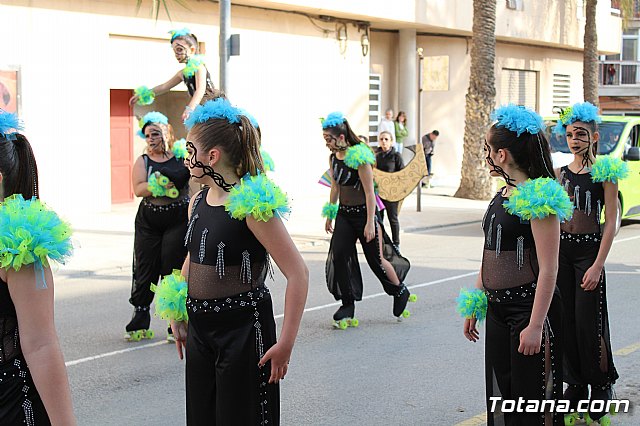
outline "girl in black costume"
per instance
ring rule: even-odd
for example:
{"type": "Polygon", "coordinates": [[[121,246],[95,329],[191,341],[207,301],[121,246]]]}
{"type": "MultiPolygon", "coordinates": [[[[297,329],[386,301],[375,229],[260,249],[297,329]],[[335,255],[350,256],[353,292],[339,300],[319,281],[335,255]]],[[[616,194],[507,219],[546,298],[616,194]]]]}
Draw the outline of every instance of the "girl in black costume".
{"type": "Polygon", "coordinates": [[[333,316],[334,326],[344,329],[348,326],[357,326],[359,322],[354,318],[355,302],[361,300],[363,285],[355,244],[358,239],[363,248],[367,262],[374,273],[381,283],[385,292],[393,297],[393,315],[399,318],[409,316],[409,312],[405,309],[408,301],[416,301],[416,296],[411,294],[403,282],[410,267],[409,261],[400,254],[378,222],[376,214],[376,204],[373,188],[373,167],[375,158],[371,149],[358,138],[343,115],[338,112],[333,112],[323,122],[323,135],[326,145],[331,150],[330,163],[331,185],[330,202],[323,207],[323,215],[326,219],[325,231],[333,234],[326,265],[327,286],[337,300],[342,300],[342,305],[333,316]],[[332,223],[335,218],[335,229],[332,223]]]}
{"type": "MultiPolygon", "coordinates": [[[[611,350],[604,264],[610,250],[616,232],[618,180],[627,176],[627,166],[620,159],[607,156],[596,156],[599,136],[597,124],[600,120],[595,106],[585,101],[563,111],[554,132],[566,136],[568,147],[574,155],[573,161],[568,165],[556,170],[556,175],[574,203],[575,211],[571,220],[561,225],[561,233],[558,283],[562,296],[564,311],[564,381],[569,383],[563,398],[570,400],[572,409],[577,410],[579,401],[588,399],[591,387],[591,399],[608,400],[612,398],[612,386],[618,377],[611,350]],[[602,228],[600,223],[603,207],[605,211],[605,222],[602,228]]],[[[597,420],[602,424],[608,424],[609,420],[605,411],[587,413],[591,420],[597,420]]],[[[570,416],[575,418],[582,413],[575,413],[570,416]]]]}
{"type": "Polygon", "coordinates": [[[499,191],[490,203],[482,223],[485,239],[481,270],[474,291],[463,290],[458,300],[458,310],[465,316],[464,336],[475,343],[480,337],[475,323],[486,318],[485,366],[488,425],[511,425],[516,426],[563,425],[563,417],[547,406],[533,412],[501,412],[502,400],[553,401],[561,396],[562,378],[561,302],[556,285],[560,222],[571,215],[571,204],[562,187],[554,180],[549,145],[544,135],[544,122],[534,111],[513,105],[498,108],[493,117],[498,120],[489,130],[485,143],[486,159],[492,176],[503,178],[507,185],[499,191]]]}
{"type": "Polygon", "coordinates": [[[285,377],[306,300],[308,285],[308,270],[280,218],[288,209],[286,195],[266,177],[260,155],[258,134],[245,114],[222,97],[197,107],[187,121],[189,157],[187,161],[193,180],[207,186],[191,199],[189,224],[184,241],[189,251],[181,272],[165,278],[157,290],[156,311],[162,317],[171,320],[180,358],[186,346],[186,377],[187,425],[279,425],[279,381],[285,377]],[[276,329],[269,290],[265,285],[265,278],[272,273],[270,258],[274,260],[287,279],[283,326],[280,339],[276,344],[276,329]]]}
{"type": "MultiPolygon", "coordinates": [[[[183,162],[186,152],[185,148],[174,142],[171,127],[163,113],[151,112],[144,116],[141,122],[142,132],[147,143],[146,153],[137,159],[133,167],[133,183],[135,195],[143,198],[139,206],[135,221],[134,256],[131,297],[129,301],[134,307],[133,317],[126,327],[125,339],[136,341],[153,337],[153,332],[149,330],[150,320],[149,307],[154,298],[150,287],[152,283],[157,283],[160,277],[181,266],[186,256],[183,240],[187,227],[187,217],[189,198],[189,172],[183,162]]],[[[174,340],[168,329],[168,341],[174,340]]]]}
{"type": "Polygon", "coordinates": [[[71,253],[70,226],[61,221],[53,211],[49,210],[39,201],[37,165],[29,142],[18,130],[20,126],[16,116],[0,110],[0,362],[0,424],[36,426],[47,425],[76,425],[66,370],[54,323],[54,281],[48,261],[62,261],[71,253]]]}

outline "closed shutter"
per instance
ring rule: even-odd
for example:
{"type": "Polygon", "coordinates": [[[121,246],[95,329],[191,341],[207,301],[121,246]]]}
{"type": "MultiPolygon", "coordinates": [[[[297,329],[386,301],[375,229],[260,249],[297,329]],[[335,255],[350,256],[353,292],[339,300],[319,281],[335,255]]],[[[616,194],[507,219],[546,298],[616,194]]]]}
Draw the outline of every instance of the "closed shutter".
{"type": "Polygon", "coordinates": [[[553,107],[559,107],[563,109],[571,105],[570,95],[570,91],[571,85],[570,75],[558,74],[553,74],[553,107]]]}
{"type": "Polygon", "coordinates": [[[501,76],[501,96],[500,103],[503,104],[513,103],[513,104],[526,106],[537,111],[538,101],[538,95],[537,72],[528,70],[519,70],[503,68],[501,76]]]}
{"type": "Polygon", "coordinates": [[[378,125],[381,118],[381,113],[380,109],[381,101],[381,74],[370,74],[369,79],[369,143],[377,143],[378,125]]]}

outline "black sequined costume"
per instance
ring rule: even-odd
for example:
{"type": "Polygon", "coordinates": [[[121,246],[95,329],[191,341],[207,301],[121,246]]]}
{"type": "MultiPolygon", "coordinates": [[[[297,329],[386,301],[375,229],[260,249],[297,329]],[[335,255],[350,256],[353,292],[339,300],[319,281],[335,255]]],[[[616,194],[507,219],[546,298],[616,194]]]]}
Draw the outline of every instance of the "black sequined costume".
{"type": "Polygon", "coordinates": [[[16,312],[6,283],[0,278],[0,425],[26,425],[30,426],[51,425],[43,404],[34,384],[21,350],[16,312]]]}
{"type": "MultiPolygon", "coordinates": [[[[202,65],[206,73],[206,84],[205,93],[202,100],[208,100],[213,98],[215,91],[215,87],[213,83],[209,72],[205,65],[202,65]]],[[[191,76],[187,77],[186,75],[182,74],[183,81],[187,88],[190,96],[193,96],[196,90],[196,75],[195,73],[191,76]]]]}
{"type": "MultiPolygon", "coordinates": [[[[536,249],[529,221],[523,221],[518,216],[509,214],[502,205],[505,200],[500,191],[490,203],[482,223],[485,239],[482,263],[482,281],[488,301],[486,324],[485,361],[487,407],[491,407],[490,397],[499,397],[517,401],[520,396],[526,400],[551,400],[560,398],[562,389],[561,304],[559,292],[556,287],[543,329],[541,353],[534,355],[525,355],[518,352],[521,332],[528,326],[534,301],[538,272],[536,249]]],[[[499,411],[493,413],[488,409],[488,425],[545,425],[545,413],[503,413],[499,411]]],[[[563,425],[563,416],[555,414],[552,425],[563,425]]]]}
{"type": "Polygon", "coordinates": [[[331,158],[331,171],[333,179],[339,187],[339,207],[326,264],[326,278],[329,291],[333,294],[336,300],[341,300],[344,305],[351,304],[362,299],[363,283],[355,243],[359,240],[364,252],[367,263],[381,283],[385,292],[390,295],[394,296],[405,287],[392,284],[381,264],[380,238],[383,238],[382,255],[392,264],[401,283],[403,282],[410,268],[410,262],[400,254],[384,230],[381,224],[377,223],[374,240],[367,242],[364,236],[364,230],[367,220],[367,214],[365,193],[359,177],[358,170],[350,168],[332,153],[331,158]]]}
{"type": "Polygon", "coordinates": [[[206,202],[207,188],[200,192],[194,200],[191,217],[184,241],[190,255],[187,304],[189,319],[186,355],[187,424],[192,425],[279,425],[279,384],[268,384],[271,368],[271,362],[259,369],[258,362],[267,350],[276,343],[276,330],[270,293],[264,282],[272,267],[268,253],[248,227],[246,221],[231,218],[224,206],[211,206],[206,202]]]}
{"type": "Polygon", "coordinates": [[[591,173],[575,174],[566,166],[560,170],[560,182],[568,193],[575,206],[574,214],[571,220],[561,224],[561,234],[558,279],[558,283],[562,296],[564,311],[564,381],[573,385],[587,385],[607,387],[614,383],[618,376],[612,357],[606,294],[606,278],[603,270],[598,286],[592,291],[585,291],[581,286],[584,274],[594,263],[599,252],[602,235],[600,221],[602,211],[604,207],[604,188],[602,183],[593,183],[591,173]]]}

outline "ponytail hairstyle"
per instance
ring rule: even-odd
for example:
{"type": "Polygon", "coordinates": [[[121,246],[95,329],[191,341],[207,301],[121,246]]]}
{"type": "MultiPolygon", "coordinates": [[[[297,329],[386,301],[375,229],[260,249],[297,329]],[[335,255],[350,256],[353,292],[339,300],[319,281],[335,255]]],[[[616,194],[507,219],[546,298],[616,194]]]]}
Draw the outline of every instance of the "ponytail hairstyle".
{"type": "MultiPolygon", "coordinates": [[[[197,106],[185,122],[191,138],[197,139],[202,148],[206,151],[216,148],[221,149],[225,154],[224,160],[228,166],[233,167],[237,176],[241,177],[247,174],[253,176],[266,172],[260,152],[260,139],[259,134],[244,110],[233,106],[226,98],[218,98],[206,102],[202,105],[197,106]]],[[[232,185],[224,181],[223,177],[210,166],[195,160],[195,155],[191,157],[191,166],[203,169],[203,176],[207,175],[213,178],[215,183],[222,188],[229,191],[232,185]]],[[[195,147],[192,142],[186,142],[195,151],[195,147]]]]}
{"type": "MultiPolygon", "coordinates": [[[[526,173],[529,178],[533,179],[544,177],[555,179],[553,170],[549,143],[544,133],[545,126],[541,117],[531,109],[510,104],[499,108],[492,114],[492,119],[498,121],[490,127],[488,134],[488,141],[489,149],[505,149],[509,151],[517,168],[526,173]]],[[[488,155],[487,160],[491,167],[504,178],[507,185],[514,186],[514,180],[501,168],[495,165],[488,155]]]]}
{"type": "Polygon", "coordinates": [[[39,198],[39,186],[37,166],[31,145],[25,136],[18,132],[23,128],[16,115],[7,113],[0,109],[0,173],[4,177],[0,185],[0,197],[5,198],[15,194],[21,194],[25,200],[34,197],[39,198]]]}
{"type": "Polygon", "coordinates": [[[325,119],[321,119],[322,123],[322,128],[327,131],[336,138],[343,134],[347,143],[344,146],[338,145],[339,150],[343,151],[350,147],[362,143],[361,139],[358,136],[351,128],[346,118],[341,112],[331,112],[325,119]]]}
{"type": "Polygon", "coordinates": [[[199,54],[199,46],[197,38],[194,34],[192,34],[188,28],[183,28],[181,29],[168,31],[171,35],[170,43],[172,43],[176,40],[180,40],[185,42],[189,47],[195,48],[195,54],[199,54]]]}

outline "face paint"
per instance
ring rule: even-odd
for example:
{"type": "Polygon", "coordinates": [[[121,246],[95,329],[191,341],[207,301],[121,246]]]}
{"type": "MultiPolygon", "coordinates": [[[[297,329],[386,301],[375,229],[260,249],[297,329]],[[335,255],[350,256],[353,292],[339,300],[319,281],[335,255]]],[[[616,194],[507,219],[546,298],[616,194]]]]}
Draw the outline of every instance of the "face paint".
{"type": "Polygon", "coordinates": [[[491,147],[485,139],[485,145],[484,149],[487,153],[486,160],[492,169],[490,171],[494,172],[500,175],[504,179],[506,184],[510,186],[515,187],[516,185],[514,184],[515,180],[510,177],[501,167],[496,165],[490,155],[491,153],[491,147]]]}
{"type": "Polygon", "coordinates": [[[575,155],[582,155],[582,166],[578,173],[586,168],[590,167],[592,163],[591,153],[593,148],[592,149],[591,132],[587,128],[580,126],[573,125],[573,132],[567,133],[567,137],[569,148],[573,151],[575,155]]]}
{"type": "Polygon", "coordinates": [[[191,170],[198,168],[202,170],[202,175],[198,176],[192,174],[193,177],[197,179],[203,178],[204,176],[208,176],[212,178],[216,184],[218,186],[228,193],[233,186],[233,184],[229,184],[225,181],[223,176],[216,172],[214,170],[210,165],[204,165],[201,161],[197,160],[197,150],[195,146],[192,141],[187,141],[187,148],[191,151],[188,160],[188,165],[191,170]]]}

